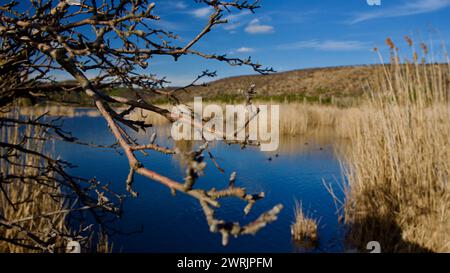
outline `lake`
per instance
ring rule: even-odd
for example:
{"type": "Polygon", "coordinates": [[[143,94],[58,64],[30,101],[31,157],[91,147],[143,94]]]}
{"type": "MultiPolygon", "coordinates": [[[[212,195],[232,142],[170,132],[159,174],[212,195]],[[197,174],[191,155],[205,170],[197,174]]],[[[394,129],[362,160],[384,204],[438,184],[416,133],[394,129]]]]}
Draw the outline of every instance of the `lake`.
{"type": "MultiPolygon", "coordinates": [[[[264,191],[267,197],[257,202],[249,215],[244,216],[243,209],[246,204],[238,200],[223,200],[221,209],[215,210],[219,218],[247,223],[280,202],[284,207],[277,221],[269,225],[253,236],[242,236],[236,239],[232,238],[227,246],[222,246],[220,234],[210,233],[208,225],[198,202],[194,199],[179,193],[174,197],[166,187],[140,176],[135,177],[134,188],[139,194],[138,198],[129,198],[125,199],[123,216],[113,224],[125,234],[114,234],[111,238],[114,252],[305,252],[339,252],[344,250],[344,227],[339,224],[333,199],[322,183],[342,183],[341,169],[332,138],[328,137],[281,137],[279,151],[268,153],[261,152],[258,147],[251,147],[241,150],[239,146],[231,146],[218,142],[211,145],[211,150],[221,167],[226,171],[222,175],[207,156],[208,166],[204,176],[199,179],[195,186],[208,189],[212,187],[223,188],[228,185],[228,178],[233,171],[237,172],[236,185],[245,187],[249,193],[264,191]],[[318,247],[309,250],[299,246],[291,240],[290,226],[294,219],[295,200],[301,201],[306,212],[315,218],[320,218],[318,247]]],[[[129,171],[128,163],[125,156],[112,149],[100,149],[62,142],[55,142],[55,152],[78,167],[70,170],[71,174],[88,178],[94,177],[104,183],[111,183],[113,190],[125,193],[125,181],[129,171]]],[[[87,115],[63,118],[65,129],[70,131],[82,141],[100,144],[111,144],[115,142],[103,118],[87,115]]],[[[150,152],[148,156],[138,156],[146,167],[181,182],[185,172],[182,162],[175,156],[150,152]]],[[[163,146],[173,147],[173,142],[163,135],[164,128],[149,128],[148,133],[135,136],[144,144],[155,129],[159,131],[157,143],[163,146]]],[[[343,200],[343,193],[337,189],[337,196],[343,200]]],[[[193,143],[183,143],[188,146],[193,143]]]]}

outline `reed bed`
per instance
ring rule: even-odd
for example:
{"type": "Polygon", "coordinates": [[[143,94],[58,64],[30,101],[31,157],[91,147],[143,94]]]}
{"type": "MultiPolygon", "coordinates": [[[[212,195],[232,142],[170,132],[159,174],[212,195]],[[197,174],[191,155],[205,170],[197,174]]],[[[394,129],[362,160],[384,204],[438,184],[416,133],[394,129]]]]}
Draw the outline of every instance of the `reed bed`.
{"type": "MultiPolygon", "coordinates": [[[[420,64],[415,51],[414,62],[401,63],[391,40],[391,66],[385,66],[383,73],[376,82],[371,83],[372,96],[365,108],[359,110],[353,122],[353,130],[349,132],[351,147],[345,154],[344,167],[348,183],[344,210],[346,223],[350,225],[349,239],[354,245],[364,248],[367,242],[375,240],[381,242],[382,252],[450,252],[450,187],[449,183],[450,167],[450,113],[449,96],[450,64],[426,64],[424,58],[420,64]]],[[[426,47],[422,45],[424,49],[426,55],[426,47]]]]}
{"type": "MultiPolygon", "coordinates": [[[[280,105],[280,132],[282,135],[297,136],[310,134],[314,131],[320,131],[335,132],[339,134],[339,137],[349,137],[347,130],[350,123],[346,121],[347,117],[358,111],[359,108],[354,107],[348,108],[343,108],[333,105],[325,105],[295,102],[291,103],[267,102],[262,102],[256,101],[255,105],[263,104],[268,105],[280,105]]],[[[167,119],[155,113],[148,111],[139,111],[141,110],[132,112],[129,116],[130,118],[144,120],[148,123],[155,125],[164,125],[169,124],[167,119]]],[[[172,105],[160,105],[160,107],[171,110],[172,105]]],[[[218,104],[224,108],[225,110],[225,104],[218,104]]],[[[208,104],[205,101],[204,106],[208,104]]]]}
{"type": "MultiPolygon", "coordinates": [[[[11,228],[0,224],[0,252],[18,253],[29,252],[48,252],[61,251],[64,247],[64,238],[58,235],[63,233],[69,234],[65,219],[68,213],[63,211],[65,201],[61,197],[61,190],[55,181],[51,180],[41,181],[39,168],[45,168],[40,157],[29,153],[18,153],[15,161],[18,165],[9,163],[2,158],[0,165],[2,175],[6,176],[17,177],[12,183],[2,184],[2,191],[0,191],[0,212],[2,219],[7,221],[12,227],[11,228]],[[36,246],[36,241],[26,233],[31,230],[38,240],[47,241],[54,235],[54,247],[51,249],[41,249],[36,246]],[[19,177],[28,177],[23,180],[19,177]],[[48,215],[46,218],[39,215],[48,215]]],[[[24,130],[25,135],[34,137],[27,142],[25,148],[44,153],[45,148],[43,141],[35,140],[44,137],[42,130],[27,126],[24,130]]],[[[1,128],[1,140],[14,144],[19,144],[21,140],[21,133],[18,126],[11,128],[1,128]]],[[[2,154],[6,154],[6,149],[1,149],[2,154]]],[[[55,176],[51,173],[46,176],[55,176]]]]}
{"type": "MultiPolygon", "coordinates": [[[[97,252],[112,252],[112,246],[106,233],[91,231],[90,226],[80,225],[80,229],[90,233],[85,237],[82,232],[74,231],[69,224],[69,217],[71,210],[68,206],[68,189],[62,187],[61,177],[54,172],[49,162],[43,160],[42,155],[50,158],[52,153],[51,146],[47,143],[48,137],[47,132],[41,127],[29,125],[20,125],[16,124],[12,126],[0,126],[0,141],[13,145],[20,145],[25,149],[33,152],[23,152],[19,150],[10,151],[7,147],[0,147],[1,157],[0,162],[0,253],[39,253],[43,252],[50,253],[70,251],[67,246],[73,238],[81,245],[81,251],[89,251],[95,247],[97,252]],[[93,245],[93,236],[97,236],[97,244],[93,245]]],[[[19,114],[13,111],[4,116],[19,119],[19,114]]]]}
{"type": "Polygon", "coordinates": [[[70,106],[50,105],[44,106],[22,106],[18,108],[20,115],[25,116],[38,116],[45,115],[55,117],[80,117],[84,116],[91,117],[99,117],[100,115],[96,108],[92,108],[87,107],[83,108],[70,106]]]}

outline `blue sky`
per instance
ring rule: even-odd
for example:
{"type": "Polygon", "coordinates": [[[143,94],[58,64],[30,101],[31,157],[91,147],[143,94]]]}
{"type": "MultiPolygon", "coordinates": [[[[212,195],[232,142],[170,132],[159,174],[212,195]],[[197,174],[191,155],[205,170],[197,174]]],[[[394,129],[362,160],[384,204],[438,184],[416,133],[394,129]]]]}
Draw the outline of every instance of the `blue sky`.
{"type": "MultiPolygon", "coordinates": [[[[217,26],[192,48],[207,53],[226,54],[230,57],[238,57],[245,58],[251,55],[253,60],[281,72],[295,69],[332,66],[379,63],[378,56],[372,51],[375,46],[385,55],[389,55],[385,41],[388,37],[392,38],[403,54],[410,56],[412,52],[407,48],[404,35],[411,37],[416,43],[423,42],[436,49],[434,55],[444,52],[438,48],[443,44],[449,49],[450,41],[450,0],[380,0],[381,6],[370,5],[366,2],[378,0],[260,0],[261,8],[257,9],[255,15],[248,11],[235,11],[225,16],[229,23],[217,26]]],[[[178,42],[182,45],[197,35],[208,20],[210,11],[206,5],[197,3],[193,0],[155,0],[156,4],[154,14],[160,16],[161,20],[145,22],[176,33],[180,38],[178,42]]],[[[191,56],[184,56],[176,63],[170,56],[157,56],[150,61],[147,69],[138,72],[165,77],[174,85],[178,86],[188,84],[205,69],[216,70],[219,78],[255,73],[248,67],[231,67],[226,64],[191,56]]],[[[63,72],[56,72],[54,76],[58,79],[66,79],[71,76],[63,72]]],[[[87,76],[96,76],[94,72],[87,76]]]]}
{"type": "MultiPolygon", "coordinates": [[[[450,0],[381,0],[381,6],[369,6],[366,0],[323,0],[319,1],[293,0],[262,0],[260,9],[254,15],[249,12],[236,11],[229,15],[229,24],[218,26],[196,45],[195,49],[211,53],[226,53],[230,56],[246,57],[251,55],[254,60],[268,66],[273,66],[278,72],[302,68],[373,63],[378,62],[378,57],[371,50],[376,47],[386,50],[385,39],[390,36],[400,48],[406,46],[403,37],[407,35],[413,38],[417,43],[422,41],[435,44],[437,49],[440,43],[450,44],[449,24],[450,20],[450,0]]],[[[208,9],[192,0],[167,0],[158,2],[155,11],[161,18],[159,25],[177,33],[183,42],[192,38],[207,20],[208,9]]],[[[204,69],[217,70],[219,78],[254,73],[248,68],[237,68],[211,61],[206,61],[191,57],[184,57],[175,64],[170,57],[158,57],[153,60],[146,72],[167,76],[176,85],[185,84],[204,69]]],[[[405,54],[410,52],[404,48],[405,54]]]]}

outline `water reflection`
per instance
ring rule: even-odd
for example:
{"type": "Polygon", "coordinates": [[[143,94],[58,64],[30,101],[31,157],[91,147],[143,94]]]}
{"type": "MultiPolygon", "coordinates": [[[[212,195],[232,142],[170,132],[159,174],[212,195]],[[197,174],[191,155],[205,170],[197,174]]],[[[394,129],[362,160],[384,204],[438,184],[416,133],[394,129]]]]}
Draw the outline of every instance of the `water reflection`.
{"type": "MultiPolygon", "coordinates": [[[[197,183],[198,187],[207,188],[215,187],[220,188],[226,187],[231,172],[237,171],[237,185],[244,186],[250,192],[266,192],[266,198],[255,205],[250,215],[245,216],[242,211],[245,204],[237,200],[226,200],[217,212],[217,217],[248,223],[261,213],[281,202],[285,207],[278,220],[261,231],[255,236],[247,236],[231,241],[227,247],[222,247],[220,235],[210,233],[199,204],[187,196],[179,195],[173,197],[167,188],[142,177],[136,177],[135,188],[140,194],[139,198],[125,200],[123,218],[116,223],[118,229],[128,232],[143,230],[138,234],[113,236],[114,250],[126,252],[140,251],[145,252],[261,252],[340,251],[343,247],[343,228],[338,224],[335,206],[331,197],[323,185],[323,181],[332,182],[340,181],[341,176],[339,163],[334,150],[337,140],[325,132],[312,132],[308,135],[292,137],[284,135],[280,140],[280,148],[276,152],[266,153],[261,152],[258,147],[249,147],[244,150],[235,145],[229,146],[219,142],[212,143],[210,149],[219,165],[225,170],[224,175],[216,168],[211,160],[207,158],[208,167],[205,176],[200,178],[197,183]],[[291,239],[290,226],[294,218],[294,200],[300,200],[313,217],[321,218],[319,229],[319,244],[312,249],[296,245],[291,239]]],[[[114,190],[125,192],[125,180],[129,171],[125,157],[114,150],[88,148],[66,143],[57,143],[55,149],[61,157],[78,165],[72,172],[83,177],[95,177],[101,181],[111,183],[114,190]]],[[[71,118],[64,118],[65,128],[71,131],[83,141],[101,144],[110,144],[115,142],[102,118],[85,115],[75,115],[71,118]]],[[[138,155],[145,166],[180,182],[184,176],[184,165],[178,157],[151,152],[148,156],[138,155]]],[[[186,141],[173,143],[167,139],[169,128],[165,126],[158,126],[135,136],[142,143],[149,139],[152,133],[156,131],[158,135],[157,144],[187,151],[192,149],[197,143],[186,141]]],[[[339,198],[343,198],[342,194],[337,193],[339,198]]]]}

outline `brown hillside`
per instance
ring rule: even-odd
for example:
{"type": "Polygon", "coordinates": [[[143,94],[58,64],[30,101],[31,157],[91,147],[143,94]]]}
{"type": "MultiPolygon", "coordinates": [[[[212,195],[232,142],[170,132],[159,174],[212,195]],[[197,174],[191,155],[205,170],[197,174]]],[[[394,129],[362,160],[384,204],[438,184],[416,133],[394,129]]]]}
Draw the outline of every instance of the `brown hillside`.
{"type": "Polygon", "coordinates": [[[209,98],[220,97],[224,95],[240,95],[240,90],[244,90],[253,83],[256,84],[258,95],[263,96],[295,95],[314,96],[337,96],[360,95],[363,91],[365,85],[375,74],[376,66],[348,66],[346,67],[338,67],[320,68],[299,70],[277,73],[264,76],[260,75],[241,76],[226,78],[211,82],[205,87],[202,86],[191,88],[189,95],[181,95],[185,98],[188,96],[199,95],[205,98],[209,98]]]}

